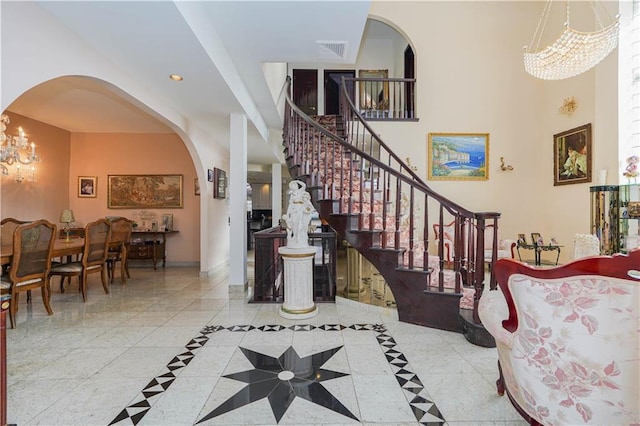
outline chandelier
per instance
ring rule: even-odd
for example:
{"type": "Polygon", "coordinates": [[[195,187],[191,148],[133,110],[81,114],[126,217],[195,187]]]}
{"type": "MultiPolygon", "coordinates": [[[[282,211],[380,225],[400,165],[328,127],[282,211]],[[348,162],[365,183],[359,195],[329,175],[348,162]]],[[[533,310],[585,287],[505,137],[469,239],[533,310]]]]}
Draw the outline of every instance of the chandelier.
{"type": "MultiPolygon", "coordinates": [[[[5,131],[10,120],[6,114],[0,115],[0,167],[3,175],[8,176],[10,173],[10,167],[15,165],[15,179],[18,183],[24,181],[25,176],[21,170],[21,165],[30,165],[35,162],[39,162],[40,158],[35,149],[35,143],[29,142],[21,126],[19,127],[17,136],[6,135],[5,131]]],[[[35,182],[35,168],[32,164],[28,173],[29,181],[35,182]]]]}
{"type": "Polygon", "coordinates": [[[526,71],[534,77],[547,80],[560,80],[575,76],[587,71],[599,63],[617,46],[619,30],[619,16],[612,20],[603,5],[604,12],[610,22],[605,27],[596,9],[594,1],[589,1],[599,28],[592,32],[581,32],[570,27],[569,1],[566,2],[566,15],[565,30],[555,42],[548,46],[540,49],[539,44],[550,12],[552,0],[548,0],[543,11],[532,40],[529,46],[525,46],[524,63],[526,71]]]}

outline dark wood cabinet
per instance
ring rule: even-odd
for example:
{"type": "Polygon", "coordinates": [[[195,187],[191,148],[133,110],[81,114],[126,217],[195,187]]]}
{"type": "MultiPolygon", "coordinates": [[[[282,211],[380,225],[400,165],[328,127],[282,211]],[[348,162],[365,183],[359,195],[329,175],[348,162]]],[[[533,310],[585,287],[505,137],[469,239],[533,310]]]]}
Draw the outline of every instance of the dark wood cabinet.
{"type": "Polygon", "coordinates": [[[166,235],[179,232],[172,229],[172,231],[133,231],[131,240],[126,257],[130,260],[152,260],[154,269],[157,269],[157,263],[162,260],[162,267],[166,266],[166,235]]]}

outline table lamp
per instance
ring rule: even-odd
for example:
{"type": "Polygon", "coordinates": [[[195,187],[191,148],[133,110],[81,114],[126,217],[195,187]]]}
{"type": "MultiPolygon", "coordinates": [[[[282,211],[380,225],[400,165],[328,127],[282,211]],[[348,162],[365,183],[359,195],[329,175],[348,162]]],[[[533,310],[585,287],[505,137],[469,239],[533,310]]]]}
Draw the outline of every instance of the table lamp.
{"type": "Polygon", "coordinates": [[[59,221],[65,224],[64,229],[66,236],[65,242],[70,242],[69,233],[69,224],[75,221],[74,215],[72,210],[68,209],[65,209],[61,212],[59,221]]]}

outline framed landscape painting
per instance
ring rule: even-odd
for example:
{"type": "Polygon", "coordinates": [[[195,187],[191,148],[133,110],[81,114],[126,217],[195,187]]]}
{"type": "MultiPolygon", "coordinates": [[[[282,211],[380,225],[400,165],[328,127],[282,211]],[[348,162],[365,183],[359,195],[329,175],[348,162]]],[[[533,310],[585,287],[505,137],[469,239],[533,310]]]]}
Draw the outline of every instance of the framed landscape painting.
{"type": "Polygon", "coordinates": [[[428,133],[428,180],[488,180],[489,176],[488,162],[489,154],[489,133],[428,133]]]}
{"type": "Polygon", "coordinates": [[[183,175],[108,175],[108,208],[118,209],[179,208],[183,207],[183,175]]]}

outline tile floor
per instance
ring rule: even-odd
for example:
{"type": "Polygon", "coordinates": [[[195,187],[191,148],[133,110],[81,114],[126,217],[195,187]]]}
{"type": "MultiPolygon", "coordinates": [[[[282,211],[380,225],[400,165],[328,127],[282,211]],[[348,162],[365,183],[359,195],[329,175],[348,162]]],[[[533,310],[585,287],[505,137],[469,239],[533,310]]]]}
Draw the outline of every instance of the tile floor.
{"type": "Polygon", "coordinates": [[[109,295],[104,294],[98,277],[90,276],[87,303],[83,303],[74,283],[65,293],[60,293],[57,278],[52,286],[53,317],[46,315],[38,293],[29,307],[22,298],[16,329],[7,330],[8,362],[8,421],[20,425],[94,425],[125,424],[156,425],[276,425],[344,425],[353,424],[386,425],[525,425],[506,397],[497,396],[494,383],[497,375],[495,350],[471,346],[461,335],[398,322],[394,310],[370,306],[339,298],[335,304],[320,304],[318,317],[294,322],[278,316],[278,305],[248,303],[242,298],[230,298],[226,274],[200,278],[197,268],[168,268],[155,271],[150,268],[132,268],[132,279],[124,286],[116,279],[109,295]]]}

